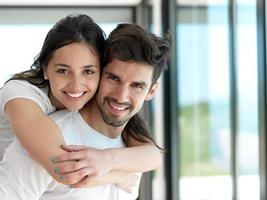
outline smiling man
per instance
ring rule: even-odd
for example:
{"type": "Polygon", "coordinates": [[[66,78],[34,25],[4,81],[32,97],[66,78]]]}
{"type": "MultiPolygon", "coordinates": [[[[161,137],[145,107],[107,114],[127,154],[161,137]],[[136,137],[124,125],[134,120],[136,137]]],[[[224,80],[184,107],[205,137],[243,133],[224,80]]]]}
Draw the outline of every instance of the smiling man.
{"type": "Polygon", "coordinates": [[[134,115],[141,109],[142,105],[145,100],[150,100],[154,95],[158,84],[156,83],[150,88],[152,84],[153,69],[150,65],[143,63],[138,63],[131,61],[123,61],[115,59],[105,67],[103,72],[100,86],[98,91],[97,98],[97,102],[98,108],[105,123],[112,126],[117,127],[121,127],[125,125],[130,118],[134,115]]]}

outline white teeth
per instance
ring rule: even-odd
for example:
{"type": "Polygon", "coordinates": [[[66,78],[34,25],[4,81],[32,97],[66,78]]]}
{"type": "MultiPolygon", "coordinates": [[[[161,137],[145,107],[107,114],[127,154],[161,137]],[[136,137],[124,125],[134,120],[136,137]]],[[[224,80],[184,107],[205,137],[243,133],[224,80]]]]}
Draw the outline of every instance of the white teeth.
{"type": "Polygon", "coordinates": [[[128,108],[128,106],[120,105],[118,105],[114,103],[110,102],[110,105],[117,110],[121,111],[127,108],[128,108]]]}
{"type": "Polygon", "coordinates": [[[68,93],[67,91],[67,95],[73,97],[73,98],[77,98],[83,95],[83,92],[77,93],[68,93]]]}

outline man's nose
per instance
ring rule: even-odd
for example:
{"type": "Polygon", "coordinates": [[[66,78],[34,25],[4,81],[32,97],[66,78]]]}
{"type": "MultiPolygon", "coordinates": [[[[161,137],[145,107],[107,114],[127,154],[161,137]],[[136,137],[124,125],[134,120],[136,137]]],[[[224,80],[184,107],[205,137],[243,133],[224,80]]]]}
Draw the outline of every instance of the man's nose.
{"type": "Polygon", "coordinates": [[[114,95],[115,93],[115,98],[116,98],[118,102],[122,103],[124,102],[128,102],[129,96],[129,90],[127,86],[123,85],[120,86],[116,89],[114,95]]]}

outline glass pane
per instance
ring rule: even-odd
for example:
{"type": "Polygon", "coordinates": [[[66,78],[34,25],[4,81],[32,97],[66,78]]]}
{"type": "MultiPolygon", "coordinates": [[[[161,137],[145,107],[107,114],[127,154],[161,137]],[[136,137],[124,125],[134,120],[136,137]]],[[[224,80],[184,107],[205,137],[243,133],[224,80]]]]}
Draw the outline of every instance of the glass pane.
{"type": "Polygon", "coordinates": [[[119,23],[124,22],[131,22],[133,19],[133,11],[129,6],[121,9],[105,7],[101,8],[88,7],[80,8],[73,7],[63,8],[59,7],[55,8],[38,7],[34,8],[28,7],[6,7],[4,8],[0,8],[0,51],[1,55],[0,66],[0,88],[6,80],[13,74],[25,70],[29,69],[35,57],[39,52],[43,43],[43,41],[49,29],[60,19],[70,14],[77,13],[83,13],[88,15],[94,19],[108,35],[113,28],[119,23]]]}
{"type": "Polygon", "coordinates": [[[237,0],[237,30],[236,37],[237,41],[236,43],[237,49],[236,53],[237,75],[238,103],[237,101],[238,108],[237,119],[238,117],[237,148],[237,167],[238,183],[237,187],[238,199],[243,200],[255,200],[259,199],[259,169],[258,134],[258,109],[257,74],[257,43],[256,10],[256,1],[241,0],[237,0]]]}
{"type": "Polygon", "coordinates": [[[0,65],[0,81],[0,86],[2,86],[7,79],[13,74],[29,69],[32,63],[33,63],[34,57],[38,54],[41,49],[43,41],[48,31],[52,26],[52,24],[22,24],[24,25],[18,24],[14,24],[10,25],[4,24],[0,24],[0,54],[5,56],[1,56],[0,65]]]}
{"type": "Polygon", "coordinates": [[[180,199],[185,200],[198,200],[202,199],[213,200],[228,200],[232,199],[230,168],[230,133],[229,70],[228,6],[226,1],[220,1],[220,4],[209,4],[205,1],[202,6],[193,5],[178,5],[177,20],[178,70],[178,91],[180,114],[179,122],[180,154],[181,159],[180,164],[181,168],[180,171],[181,179],[179,180],[180,194],[180,199]]]}

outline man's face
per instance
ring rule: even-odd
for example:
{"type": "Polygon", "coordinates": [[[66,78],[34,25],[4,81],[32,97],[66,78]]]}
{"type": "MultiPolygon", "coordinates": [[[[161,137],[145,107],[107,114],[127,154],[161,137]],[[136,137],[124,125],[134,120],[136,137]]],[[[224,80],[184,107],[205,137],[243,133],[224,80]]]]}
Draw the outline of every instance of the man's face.
{"type": "Polygon", "coordinates": [[[153,67],[147,64],[138,63],[134,62],[126,62],[115,59],[104,68],[100,82],[99,89],[96,95],[97,103],[99,109],[101,113],[103,120],[108,124],[117,127],[124,125],[128,120],[140,110],[145,100],[150,100],[154,95],[157,87],[157,83],[151,88],[152,79],[153,71],[153,67]]]}

